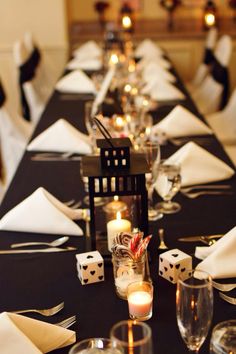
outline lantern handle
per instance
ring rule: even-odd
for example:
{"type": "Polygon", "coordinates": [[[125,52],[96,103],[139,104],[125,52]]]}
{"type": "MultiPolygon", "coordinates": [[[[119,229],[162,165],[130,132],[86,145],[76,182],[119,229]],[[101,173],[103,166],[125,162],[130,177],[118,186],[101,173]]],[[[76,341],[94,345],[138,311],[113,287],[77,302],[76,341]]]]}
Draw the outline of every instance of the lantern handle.
{"type": "Polygon", "coordinates": [[[114,146],[111,141],[112,137],[108,130],[105,127],[99,119],[99,116],[98,115],[93,118],[93,119],[99,130],[105,139],[113,149],[114,147],[114,146]]]}

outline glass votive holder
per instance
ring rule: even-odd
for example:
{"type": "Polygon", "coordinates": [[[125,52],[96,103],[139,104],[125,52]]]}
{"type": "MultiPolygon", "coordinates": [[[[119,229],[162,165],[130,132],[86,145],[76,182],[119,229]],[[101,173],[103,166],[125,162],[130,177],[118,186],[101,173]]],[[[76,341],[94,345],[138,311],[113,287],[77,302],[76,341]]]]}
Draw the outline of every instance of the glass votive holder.
{"type": "Polygon", "coordinates": [[[231,354],[236,353],[236,320],[229,320],[227,321],[221,322],[216,325],[213,329],[210,344],[210,354],[231,354]]]}
{"type": "Polygon", "coordinates": [[[136,282],[140,282],[144,279],[145,275],[145,255],[139,260],[134,260],[127,257],[118,257],[113,254],[112,257],[113,268],[115,287],[117,295],[121,298],[127,300],[127,289],[129,284],[136,282]]]}
{"type": "Polygon", "coordinates": [[[126,321],[121,321],[113,325],[110,332],[110,337],[113,342],[122,347],[122,354],[153,354],[152,347],[152,332],[150,327],[147,323],[136,321],[128,320],[126,321]]]}
{"type": "Polygon", "coordinates": [[[77,343],[70,349],[69,354],[93,354],[98,352],[99,353],[104,351],[104,353],[115,354],[122,354],[123,352],[121,346],[118,344],[109,339],[105,338],[90,338],[81,341],[77,343]]]}
{"type": "Polygon", "coordinates": [[[134,320],[144,321],[149,319],[152,317],[153,293],[153,286],[151,282],[143,281],[140,281],[129,284],[127,288],[127,295],[129,314],[130,318],[134,320]]]}

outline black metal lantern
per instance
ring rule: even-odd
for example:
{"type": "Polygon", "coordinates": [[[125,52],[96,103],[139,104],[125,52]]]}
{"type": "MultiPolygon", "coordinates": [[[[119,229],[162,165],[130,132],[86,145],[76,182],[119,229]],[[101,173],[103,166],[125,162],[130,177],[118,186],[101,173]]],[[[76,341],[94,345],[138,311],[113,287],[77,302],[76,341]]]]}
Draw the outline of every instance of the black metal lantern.
{"type": "MultiPolygon", "coordinates": [[[[144,155],[137,153],[130,153],[131,141],[127,138],[114,138],[109,139],[101,139],[97,140],[97,145],[100,150],[100,156],[84,156],[82,159],[82,165],[83,177],[88,177],[90,209],[90,226],[91,248],[99,250],[104,257],[112,255],[109,251],[109,236],[108,239],[106,230],[100,231],[97,224],[103,222],[103,228],[106,220],[105,214],[100,214],[95,204],[95,199],[100,197],[104,198],[119,197],[125,200],[129,198],[128,207],[133,213],[130,223],[131,229],[138,228],[146,234],[148,233],[148,208],[147,193],[145,179],[145,173],[149,172],[148,166],[144,155]]],[[[109,222],[104,226],[108,226],[109,222]]]]}

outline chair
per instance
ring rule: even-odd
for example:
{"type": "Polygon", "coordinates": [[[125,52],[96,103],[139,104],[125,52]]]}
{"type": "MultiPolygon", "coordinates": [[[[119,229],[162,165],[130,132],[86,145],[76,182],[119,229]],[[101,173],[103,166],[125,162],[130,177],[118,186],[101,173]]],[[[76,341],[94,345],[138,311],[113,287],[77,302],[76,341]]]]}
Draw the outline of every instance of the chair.
{"type": "Polygon", "coordinates": [[[214,59],[214,48],[216,43],[218,31],[215,27],[212,27],[208,32],[206,39],[205,45],[205,49],[202,63],[199,66],[196,72],[194,78],[189,82],[185,84],[187,88],[190,93],[194,91],[203,81],[209,72],[210,70],[211,64],[213,63],[214,59]]]}
{"type": "Polygon", "coordinates": [[[1,162],[0,171],[0,201],[3,196],[6,190],[10,183],[13,176],[24,151],[27,142],[30,136],[31,132],[31,128],[29,123],[22,118],[17,115],[18,114],[13,115],[10,113],[6,105],[6,95],[2,85],[0,81],[0,153],[1,151],[0,158],[1,162]]]}
{"type": "Polygon", "coordinates": [[[222,143],[223,147],[230,158],[236,167],[236,114],[235,116],[236,108],[236,88],[235,88],[227,104],[223,110],[206,116],[206,119],[209,124],[220,142],[222,143]]]}
{"type": "Polygon", "coordinates": [[[29,55],[28,51],[23,42],[24,41],[18,41],[14,43],[13,50],[13,54],[15,62],[19,72],[19,82],[21,101],[23,117],[28,121],[32,121],[34,125],[38,122],[45,105],[46,101],[43,97],[43,95],[40,90],[40,85],[38,84],[37,73],[37,69],[40,58],[36,50],[29,55]]]}
{"type": "Polygon", "coordinates": [[[219,40],[215,49],[214,54],[215,59],[212,65],[211,71],[203,81],[198,87],[192,94],[192,97],[200,112],[204,115],[210,114],[224,108],[227,101],[229,87],[228,66],[232,51],[232,39],[227,35],[223,35],[219,40]]]}

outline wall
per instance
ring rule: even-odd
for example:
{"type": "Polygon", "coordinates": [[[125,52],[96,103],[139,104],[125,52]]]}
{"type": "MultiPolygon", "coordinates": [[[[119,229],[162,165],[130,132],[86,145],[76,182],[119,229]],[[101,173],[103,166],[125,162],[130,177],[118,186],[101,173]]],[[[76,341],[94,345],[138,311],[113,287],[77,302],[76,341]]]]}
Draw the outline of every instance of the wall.
{"type": "Polygon", "coordinates": [[[67,22],[65,2],[64,0],[1,0],[0,3],[0,75],[12,105],[18,106],[19,100],[17,82],[17,74],[12,54],[13,43],[22,37],[26,31],[31,31],[42,52],[46,68],[51,69],[50,76],[54,82],[63,70],[67,56],[68,41],[67,34],[67,22]]]}

